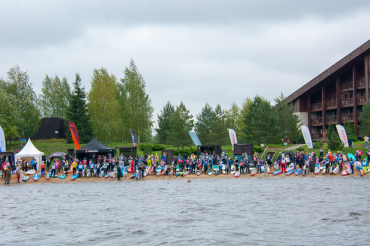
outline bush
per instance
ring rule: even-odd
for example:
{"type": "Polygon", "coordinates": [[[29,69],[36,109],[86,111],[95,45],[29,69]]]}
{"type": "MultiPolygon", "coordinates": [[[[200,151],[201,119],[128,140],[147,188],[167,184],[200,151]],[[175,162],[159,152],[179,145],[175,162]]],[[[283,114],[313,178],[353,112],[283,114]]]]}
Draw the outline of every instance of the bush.
{"type": "Polygon", "coordinates": [[[174,151],[174,155],[177,156],[178,156],[180,153],[183,157],[185,154],[189,156],[189,155],[193,154],[197,154],[197,150],[195,149],[191,149],[193,148],[188,149],[184,148],[185,149],[175,150],[174,151]]]}
{"type": "Polygon", "coordinates": [[[329,141],[328,142],[328,148],[331,150],[342,149],[343,147],[343,145],[337,133],[334,131],[331,136],[329,141]]]}
{"type": "Polygon", "coordinates": [[[319,148],[323,147],[324,143],[321,141],[317,141],[313,143],[313,148],[316,149],[321,149],[319,148]]]}
{"type": "Polygon", "coordinates": [[[296,149],[299,151],[304,151],[304,148],[300,147],[296,149]]]}
{"type": "Polygon", "coordinates": [[[158,151],[162,150],[166,148],[166,145],[160,144],[156,144],[144,143],[140,143],[142,144],[138,144],[138,148],[142,151],[145,152],[145,149],[151,149],[153,151],[158,151]]]}
{"type": "Polygon", "coordinates": [[[263,148],[257,145],[253,145],[253,154],[255,152],[262,153],[264,151],[263,148]]]}

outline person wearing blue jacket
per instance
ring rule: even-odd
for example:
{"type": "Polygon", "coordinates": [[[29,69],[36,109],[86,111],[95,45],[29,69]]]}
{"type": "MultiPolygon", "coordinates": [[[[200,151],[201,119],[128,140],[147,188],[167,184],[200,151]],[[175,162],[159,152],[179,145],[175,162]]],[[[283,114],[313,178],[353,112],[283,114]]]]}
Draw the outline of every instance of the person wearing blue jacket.
{"type": "Polygon", "coordinates": [[[203,162],[204,168],[204,174],[206,174],[208,169],[208,158],[205,158],[203,162]]]}
{"type": "Polygon", "coordinates": [[[91,159],[89,162],[89,166],[91,177],[94,175],[94,171],[93,171],[95,166],[93,162],[92,161],[91,159]]]}

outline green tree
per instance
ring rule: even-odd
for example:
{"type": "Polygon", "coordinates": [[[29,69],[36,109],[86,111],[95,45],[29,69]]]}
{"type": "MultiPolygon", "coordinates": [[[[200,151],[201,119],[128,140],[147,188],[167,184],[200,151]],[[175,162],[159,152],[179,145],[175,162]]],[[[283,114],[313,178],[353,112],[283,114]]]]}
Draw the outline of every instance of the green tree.
{"type": "Polygon", "coordinates": [[[370,100],[368,100],[366,104],[366,105],[363,106],[362,112],[359,117],[359,121],[361,122],[361,125],[358,125],[358,127],[362,136],[370,136],[370,100]]]}
{"type": "Polygon", "coordinates": [[[186,108],[182,101],[181,100],[180,104],[176,109],[170,121],[170,129],[168,133],[168,136],[167,143],[173,145],[171,146],[177,147],[178,151],[180,146],[183,149],[185,145],[186,146],[190,146],[192,145],[192,141],[189,135],[189,131],[191,131],[194,125],[193,121],[193,117],[190,113],[186,108]]]}
{"type": "Polygon", "coordinates": [[[277,109],[271,105],[269,101],[257,95],[253,100],[247,112],[244,116],[244,122],[245,126],[244,130],[247,137],[247,141],[257,144],[266,143],[264,144],[275,143],[280,143],[283,135],[282,134],[281,129],[278,124],[278,118],[277,109]]]}
{"type": "Polygon", "coordinates": [[[137,142],[143,142],[150,139],[153,123],[152,119],[153,115],[153,109],[151,105],[151,100],[148,95],[145,91],[146,84],[143,77],[139,72],[133,60],[131,60],[129,67],[126,67],[124,73],[125,75],[123,79],[121,79],[121,83],[119,86],[119,99],[121,106],[121,118],[126,129],[124,133],[120,133],[125,135],[126,138],[128,133],[128,128],[130,128],[134,131],[137,136],[137,142]]]}
{"type": "Polygon", "coordinates": [[[285,97],[282,92],[278,97],[274,99],[274,100],[276,104],[277,113],[278,115],[277,122],[282,132],[284,138],[285,137],[286,137],[291,140],[297,140],[299,137],[300,127],[301,125],[300,120],[298,115],[293,114],[294,110],[293,106],[287,102],[285,97]]]}
{"type": "Polygon", "coordinates": [[[11,94],[8,94],[1,86],[0,88],[0,93],[1,97],[0,104],[0,125],[4,131],[5,139],[7,142],[9,139],[9,145],[11,145],[11,140],[17,137],[18,137],[18,127],[17,127],[19,115],[18,116],[18,111],[16,110],[14,102],[16,101],[15,97],[11,94]]]}
{"type": "Polygon", "coordinates": [[[158,121],[158,127],[159,128],[155,129],[157,133],[156,137],[156,141],[158,141],[160,143],[164,144],[167,142],[168,134],[169,129],[170,131],[170,126],[171,122],[170,121],[175,111],[174,106],[168,101],[166,105],[165,105],[160,113],[160,115],[157,115],[158,121]]]}
{"type": "Polygon", "coordinates": [[[358,141],[358,138],[354,127],[354,123],[353,122],[349,122],[344,124],[343,125],[343,126],[345,129],[347,136],[347,138],[352,140],[353,141],[358,141]]]}
{"type": "Polygon", "coordinates": [[[92,124],[94,133],[100,141],[103,139],[107,142],[112,139],[117,139],[115,138],[118,134],[121,123],[120,112],[121,109],[117,100],[117,93],[118,89],[117,85],[116,78],[112,73],[110,76],[106,69],[103,68],[99,69],[94,69],[91,84],[91,88],[88,94],[88,102],[89,100],[88,109],[89,113],[91,116],[92,124]]]}
{"type": "Polygon", "coordinates": [[[333,131],[332,132],[330,138],[330,140],[329,140],[327,145],[328,149],[333,150],[335,150],[343,148],[343,145],[339,137],[339,136],[335,130],[333,131]]]}
{"type": "Polygon", "coordinates": [[[210,134],[211,139],[211,143],[219,145],[224,145],[228,143],[228,139],[229,137],[227,127],[227,123],[226,116],[224,110],[223,111],[221,107],[218,103],[214,111],[214,119],[212,123],[211,122],[212,130],[210,134]]]}
{"type": "Polygon", "coordinates": [[[7,73],[8,77],[7,81],[5,82],[6,92],[13,95],[15,99],[14,100],[15,111],[17,111],[18,118],[17,123],[18,134],[20,138],[30,138],[37,130],[39,126],[40,120],[40,113],[37,106],[35,102],[37,98],[35,93],[33,90],[32,85],[29,81],[29,77],[26,72],[20,70],[19,66],[15,65],[14,67],[10,69],[7,73]]]}
{"type": "Polygon", "coordinates": [[[336,130],[335,126],[333,124],[329,124],[327,132],[327,136],[328,140],[330,140],[333,132],[337,131],[336,130]]]}
{"type": "Polygon", "coordinates": [[[67,109],[69,104],[69,99],[71,94],[70,91],[70,87],[65,76],[61,81],[57,75],[52,79],[47,74],[42,84],[42,97],[41,101],[42,107],[42,113],[44,117],[57,117],[66,118],[67,109]]]}
{"type": "Polygon", "coordinates": [[[211,139],[211,135],[213,123],[215,119],[215,113],[212,108],[207,102],[202,109],[202,111],[196,116],[197,120],[194,129],[198,136],[201,143],[207,145],[212,144],[211,139]]]}
{"type": "Polygon", "coordinates": [[[78,132],[79,138],[81,143],[86,143],[90,141],[93,137],[93,133],[90,116],[88,112],[86,101],[86,94],[83,87],[81,87],[81,79],[78,73],[75,76],[75,81],[73,84],[74,88],[69,100],[69,106],[67,107],[65,123],[67,128],[66,134],[67,142],[71,143],[72,141],[71,133],[69,129],[68,122],[70,121],[74,123],[78,132]]]}

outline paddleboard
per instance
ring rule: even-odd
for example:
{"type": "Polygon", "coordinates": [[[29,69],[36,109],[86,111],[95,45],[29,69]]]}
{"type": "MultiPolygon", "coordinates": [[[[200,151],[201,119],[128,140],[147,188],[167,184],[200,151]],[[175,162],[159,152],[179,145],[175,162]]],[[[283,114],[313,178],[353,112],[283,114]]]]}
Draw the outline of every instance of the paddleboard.
{"type": "Polygon", "coordinates": [[[257,171],[258,170],[254,169],[251,171],[251,176],[255,176],[257,171]]]}
{"type": "Polygon", "coordinates": [[[150,172],[153,172],[154,168],[154,166],[153,166],[150,168],[150,172]]]}
{"type": "Polygon", "coordinates": [[[339,166],[337,166],[333,171],[334,174],[339,174],[340,170],[339,166]]]}
{"type": "Polygon", "coordinates": [[[114,178],[115,176],[114,172],[110,172],[108,175],[110,176],[108,177],[114,178]]]}
{"type": "Polygon", "coordinates": [[[184,177],[188,175],[189,173],[187,170],[183,175],[184,177]]]}
{"type": "Polygon", "coordinates": [[[261,166],[261,168],[260,171],[261,169],[260,173],[264,173],[264,166],[261,166]]]}
{"type": "Polygon", "coordinates": [[[282,170],[280,170],[273,172],[273,174],[274,176],[279,174],[282,173],[282,170]]]}
{"type": "Polygon", "coordinates": [[[349,153],[347,154],[348,158],[349,159],[356,160],[356,158],[353,154],[349,153]]]}
{"type": "Polygon", "coordinates": [[[219,170],[215,172],[215,176],[216,176],[222,172],[219,170]]]}
{"type": "Polygon", "coordinates": [[[60,175],[59,178],[61,179],[65,179],[66,177],[66,175],[60,175]]]}
{"type": "Polygon", "coordinates": [[[235,174],[235,178],[238,178],[240,176],[240,172],[236,172],[235,174]]]}
{"type": "Polygon", "coordinates": [[[185,171],[183,171],[179,174],[182,176],[184,175],[185,171]]]}
{"type": "Polygon", "coordinates": [[[198,176],[200,175],[200,171],[198,169],[196,172],[197,177],[198,176]]]}
{"type": "Polygon", "coordinates": [[[213,165],[212,168],[214,172],[215,170],[215,172],[219,170],[219,166],[217,165],[213,165]]]}
{"type": "Polygon", "coordinates": [[[302,169],[301,168],[297,168],[299,169],[296,169],[295,174],[297,176],[301,174],[302,173],[302,169]]]}
{"type": "Polygon", "coordinates": [[[32,170],[26,171],[25,174],[28,175],[33,175],[37,172],[33,169],[32,170]]]}
{"type": "Polygon", "coordinates": [[[24,181],[28,181],[29,180],[29,176],[25,176],[21,179],[24,181]]]}
{"type": "Polygon", "coordinates": [[[280,167],[279,166],[275,161],[274,168],[277,172],[278,171],[280,167]]]}
{"type": "Polygon", "coordinates": [[[80,176],[78,174],[74,174],[73,176],[72,174],[71,180],[74,180],[78,178],[80,176]]]}
{"type": "Polygon", "coordinates": [[[342,171],[341,175],[344,176],[348,175],[348,171],[347,170],[343,170],[345,171],[342,171]]]}
{"type": "Polygon", "coordinates": [[[231,173],[229,174],[234,175],[236,171],[234,170],[229,172],[231,173]]]}
{"type": "Polygon", "coordinates": [[[139,170],[136,175],[136,179],[139,180],[141,177],[141,172],[139,170]]]}
{"type": "Polygon", "coordinates": [[[291,175],[294,171],[294,169],[290,169],[286,172],[286,176],[287,176],[291,175]]]}
{"type": "Polygon", "coordinates": [[[211,176],[213,172],[211,171],[213,170],[208,170],[207,173],[210,177],[211,176]]]}
{"type": "Polygon", "coordinates": [[[314,175],[315,174],[316,175],[320,173],[320,168],[319,167],[315,167],[314,175]]]}
{"type": "Polygon", "coordinates": [[[177,177],[181,175],[181,172],[176,172],[175,175],[177,177]]]}
{"type": "Polygon", "coordinates": [[[33,180],[36,181],[39,179],[39,174],[34,174],[33,176],[33,180]]]}
{"type": "Polygon", "coordinates": [[[51,175],[51,173],[48,173],[47,175],[47,179],[48,181],[51,175]]]}
{"type": "Polygon", "coordinates": [[[171,176],[172,176],[173,172],[174,171],[170,171],[168,175],[171,176]]]}
{"type": "MultiPolygon", "coordinates": [[[[235,170],[235,165],[231,165],[231,169],[230,167],[231,172],[230,173],[233,174],[232,171],[236,171],[235,170]]],[[[234,173],[235,173],[236,172],[234,172],[234,173]]]]}

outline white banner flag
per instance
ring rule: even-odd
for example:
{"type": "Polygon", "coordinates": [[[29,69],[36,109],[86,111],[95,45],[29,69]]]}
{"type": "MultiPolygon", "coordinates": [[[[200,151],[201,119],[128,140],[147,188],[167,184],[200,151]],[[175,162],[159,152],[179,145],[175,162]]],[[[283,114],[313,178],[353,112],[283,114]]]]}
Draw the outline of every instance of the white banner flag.
{"type": "Polygon", "coordinates": [[[5,136],[2,128],[1,127],[0,125],[0,152],[6,152],[6,147],[5,136]]]}
{"type": "Polygon", "coordinates": [[[237,144],[237,139],[235,131],[232,129],[228,129],[231,142],[233,151],[234,149],[234,144],[237,144]]]}
{"type": "Polygon", "coordinates": [[[337,130],[341,140],[344,145],[344,147],[349,147],[347,135],[345,130],[343,126],[341,125],[336,125],[337,130]]]}
{"type": "Polygon", "coordinates": [[[308,148],[311,148],[312,150],[313,146],[311,135],[308,127],[304,125],[302,125],[301,128],[302,134],[305,140],[306,146],[307,144],[308,148]]]}

